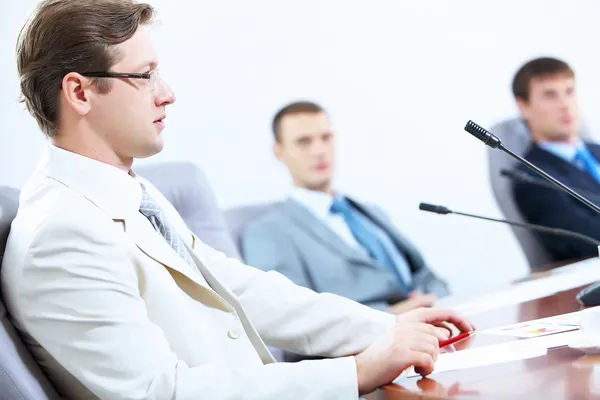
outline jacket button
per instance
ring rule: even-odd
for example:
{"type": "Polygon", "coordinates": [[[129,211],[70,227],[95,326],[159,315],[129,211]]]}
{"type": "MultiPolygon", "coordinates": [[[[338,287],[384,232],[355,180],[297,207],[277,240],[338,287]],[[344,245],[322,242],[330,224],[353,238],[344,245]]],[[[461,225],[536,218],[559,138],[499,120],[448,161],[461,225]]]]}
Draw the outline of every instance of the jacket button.
{"type": "Polygon", "coordinates": [[[233,329],[232,329],[228,331],[227,334],[229,338],[234,340],[239,338],[240,336],[239,332],[237,330],[233,329]]]}

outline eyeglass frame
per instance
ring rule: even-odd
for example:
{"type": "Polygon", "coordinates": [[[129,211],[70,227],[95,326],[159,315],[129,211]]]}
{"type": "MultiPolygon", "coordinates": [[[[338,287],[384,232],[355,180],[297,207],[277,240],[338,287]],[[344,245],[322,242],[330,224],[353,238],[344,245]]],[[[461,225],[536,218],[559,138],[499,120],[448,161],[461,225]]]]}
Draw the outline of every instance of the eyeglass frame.
{"type": "Polygon", "coordinates": [[[90,72],[80,73],[82,76],[94,78],[123,78],[144,79],[150,82],[154,74],[155,79],[151,88],[151,90],[154,90],[156,86],[156,81],[158,78],[159,69],[157,68],[149,72],[143,73],[123,73],[103,71],[96,71],[90,72]]]}

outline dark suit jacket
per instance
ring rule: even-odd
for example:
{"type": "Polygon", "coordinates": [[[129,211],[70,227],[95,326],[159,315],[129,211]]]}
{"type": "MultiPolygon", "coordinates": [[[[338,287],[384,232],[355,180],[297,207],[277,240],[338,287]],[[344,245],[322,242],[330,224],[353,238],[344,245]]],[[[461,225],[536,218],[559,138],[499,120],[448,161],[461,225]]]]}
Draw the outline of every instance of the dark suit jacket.
{"type": "MultiPolygon", "coordinates": [[[[517,205],[524,218],[531,223],[574,231],[600,240],[600,215],[560,189],[552,189],[528,183],[516,183],[514,187],[514,194],[517,205]]],[[[525,155],[526,159],[554,177],[562,183],[576,190],[599,193],[597,198],[586,197],[600,205],[600,185],[592,176],[565,160],[533,144],[525,155]]],[[[598,256],[598,248],[591,244],[577,239],[541,233],[537,233],[542,243],[557,261],[594,256],[598,256]]],[[[595,159],[600,160],[600,146],[592,143],[585,143],[595,159]]],[[[526,166],[520,166],[521,171],[533,174],[526,166]]]]}
{"type": "MultiPolygon", "coordinates": [[[[333,231],[302,205],[290,198],[274,211],[249,224],[246,229],[242,238],[243,256],[247,264],[264,270],[276,270],[289,278],[297,284],[319,292],[328,292],[346,297],[375,308],[384,309],[390,304],[406,299],[407,294],[399,286],[393,272],[377,266],[372,259],[351,247],[333,231]]],[[[443,296],[448,294],[447,284],[432,273],[419,252],[392,224],[386,214],[376,207],[356,203],[351,201],[354,207],[360,211],[386,232],[409,263],[412,273],[414,289],[443,296]]]]}

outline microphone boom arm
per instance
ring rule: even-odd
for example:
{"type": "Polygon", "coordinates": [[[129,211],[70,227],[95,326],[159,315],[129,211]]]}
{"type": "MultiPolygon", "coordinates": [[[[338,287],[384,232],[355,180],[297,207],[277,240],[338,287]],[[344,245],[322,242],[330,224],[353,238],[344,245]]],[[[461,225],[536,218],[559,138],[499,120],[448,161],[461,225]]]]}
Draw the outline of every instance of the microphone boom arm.
{"type": "Polygon", "coordinates": [[[500,143],[497,148],[503,151],[510,156],[516,160],[524,164],[536,173],[540,175],[546,179],[559,187],[583,203],[597,212],[600,213],[600,208],[595,204],[571,189],[562,183],[528,161],[522,157],[519,156],[504,146],[500,143]]]}
{"type": "Polygon", "coordinates": [[[449,213],[453,214],[470,217],[478,219],[490,221],[503,223],[508,225],[526,229],[534,230],[547,233],[554,234],[562,235],[570,237],[577,238],[581,240],[592,244],[596,246],[600,246],[600,241],[595,240],[592,238],[582,234],[558,228],[553,228],[523,223],[516,222],[497,219],[486,217],[465,213],[452,211],[449,213]]]}

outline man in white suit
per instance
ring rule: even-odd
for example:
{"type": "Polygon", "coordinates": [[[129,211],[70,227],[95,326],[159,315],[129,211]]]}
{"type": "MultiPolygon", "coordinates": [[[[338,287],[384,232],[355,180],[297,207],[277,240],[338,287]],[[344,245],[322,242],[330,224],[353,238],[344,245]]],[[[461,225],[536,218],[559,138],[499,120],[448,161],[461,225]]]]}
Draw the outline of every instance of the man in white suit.
{"type": "Polygon", "coordinates": [[[449,321],[464,331],[472,329],[470,323],[448,311],[428,309],[407,313],[397,318],[334,295],[319,294],[297,286],[276,272],[268,273],[243,265],[200,243],[174,209],[151,184],[131,171],[133,160],[150,156],[162,150],[165,108],[176,100],[172,91],[158,76],[158,61],[144,27],[152,19],[153,7],[128,0],[44,0],[22,31],[16,48],[23,101],[51,142],[37,169],[22,190],[19,213],[13,223],[2,266],[2,290],[13,321],[36,358],[64,398],[141,399],[352,399],[392,380],[411,365],[425,374],[431,371],[439,350],[438,342],[449,335],[439,324],[449,321]],[[333,358],[296,363],[275,363],[264,343],[299,353],[333,358]]]}

